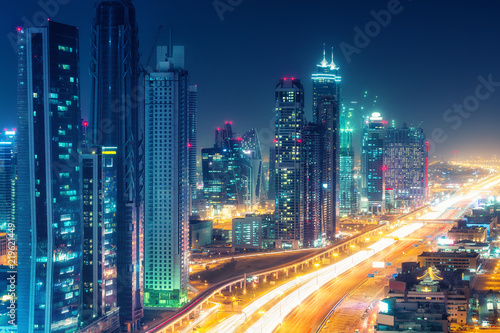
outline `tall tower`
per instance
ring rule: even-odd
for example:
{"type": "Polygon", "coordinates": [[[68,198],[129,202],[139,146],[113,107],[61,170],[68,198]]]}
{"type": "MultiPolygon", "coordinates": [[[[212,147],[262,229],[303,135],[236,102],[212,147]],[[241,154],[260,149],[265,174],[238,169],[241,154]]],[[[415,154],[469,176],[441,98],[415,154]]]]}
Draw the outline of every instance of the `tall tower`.
{"type": "Polygon", "coordinates": [[[275,110],[275,210],[277,229],[277,239],[282,241],[282,245],[297,247],[304,241],[304,216],[303,212],[304,206],[303,189],[304,161],[302,157],[302,133],[305,122],[304,115],[304,90],[300,81],[293,78],[282,78],[276,87],[275,110]]]}
{"type": "Polygon", "coordinates": [[[325,240],[334,239],[336,232],[336,201],[338,160],[339,126],[339,114],[341,103],[341,95],[339,69],[334,62],[333,57],[333,49],[331,63],[326,60],[326,51],[324,48],[323,53],[323,59],[319,65],[317,65],[318,72],[312,75],[313,85],[313,104],[314,120],[321,128],[321,139],[322,165],[320,166],[321,178],[321,192],[320,196],[321,204],[321,216],[322,236],[325,240]]]}
{"type": "Polygon", "coordinates": [[[321,169],[322,163],[321,159],[322,155],[321,148],[321,129],[319,125],[315,123],[310,123],[304,126],[302,137],[303,156],[304,162],[304,214],[304,246],[313,247],[320,244],[322,234],[321,223],[321,169]]]}
{"type": "Polygon", "coordinates": [[[16,130],[7,131],[7,130],[2,134],[0,134],[0,230],[5,231],[10,228],[9,224],[11,223],[16,224],[15,215],[15,197],[16,165],[15,146],[16,130]]]}
{"type": "MultiPolygon", "coordinates": [[[[188,89],[189,90],[188,94],[189,124],[189,135],[188,145],[189,151],[189,175],[190,197],[191,202],[196,199],[197,187],[197,154],[198,150],[197,139],[197,126],[198,104],[198,89],[197,85],[190,85],[188,89]]],[[[189,214],[192,214],[192,209],[190,206],[189,214]]]]}
{"type": "Polygon", "coordinates": [[[349,216],[357,213],[357,196],[354,175],[354,153],[353,140],[354,124],[353,120],[355,108],[350,105],[357,104],[357,102],[351,102],[348,108],[343,107],[340,117],[340,128],[339,171],[339,212],[341,216],[349,216]]]}
{"type": "Polygon", "coordinates": [[[79,37],[78,28],[50,21],[46,27],[18,29],[18,181],[16,185],[18,228],[18,260],[20,264],[18,268],[18,332],[77,332],[82,314],[81,281],[82,259],[82,247],[81,178],[78,150],[80,139],[79,37]]]}
{"type": "Polygon", "coordinates": [[[189,200],[190,144],[189,126],[190,122],[189,81],[188,73],[184,68],[184,46],[174,46],[172,50],[168,47],[158,47],[158,70],[145,76],[146,98],[146,194],[145,255],[146,253],[144,303],[146,307],[161,308],[179,307],[187,303],[188,279],[189,266],[188,261],[189,215],[190,204],[189,200]]]}
{"type": "Polygon", "coordinates": [[[141,160],[143,152],[143,145],[141,141],[143,118],[140,114],[138,106],[142,99],[143,89],[139,84],[138,45],[138,32],[135,9],[130,0],[101,0],[96,3],[92,32],[91,59],[90,69],[92,84],[92,102],[91,106],[92,142],[94,146],[116,147],[118,168],[117,173],[117,274],[118,306],[120,310],[120,319],[122,330],[133,331],[139,329],[143,313],[143,224],[144,218],[143,207],[143,168],[141,160]]]}
{"type": "Polygon", "coordinates": [[[385,172],[388,170],[384,164],[384,150],[385,128],[387,121],[384,121],[380,113],[374,112],[371,116],[366,119],[363,130],[362,155],[361,154],[362,170],[362,201],[366,201],[368,212],[374,214],[382,214],[385,210],[385,172]]]}

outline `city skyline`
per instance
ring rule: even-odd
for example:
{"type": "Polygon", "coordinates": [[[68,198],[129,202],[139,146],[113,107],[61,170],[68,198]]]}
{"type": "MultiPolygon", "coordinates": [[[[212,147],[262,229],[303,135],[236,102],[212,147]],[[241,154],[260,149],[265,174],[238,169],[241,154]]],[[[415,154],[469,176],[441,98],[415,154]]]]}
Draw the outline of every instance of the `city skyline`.
{"type": "MultiPolygon", "coordinates": [[[[500,278],[500,133],[495,125],[500,124],[500,72],[496,73],[500,42],[496,39],[500,24],[492,12],[500,7],[486,0],[459,0],[430,5],[430,0],[357,0],[326,3],[291,0],[284,5],[236,0],[174,0],[170,2],[127,0],[94,0],[85,4],[63,0],[41,0],[23,10],[27,13],[5,35],[16,57],[11,58],[9,46],[1,53],[0,120],[0,284],[0,331],[27,333],[166,333],[171,331],[244,332],[372,332],[429,331],[444,333],[499,326],[500,312],[493,312],[492,287],[500,278]],[[451,22],[450,13],[469,17],[468,21],[451,22]]],[[[8,5],[9,13],[14,19],[20,5],[8,5]]]]}
{"type": "MultiPolygon", "coordinates": [[[[402,11],[392,16],[390,23],[379,32],[359,54],[352,54],[350,64],[342,52],[341,43],[354,44],[355,26],[363,30],[366,24],[375,20],[369,12],[387,9],[388,1],[346,1],[328,5],[331,25],[326,25],[321,19],[325,14],[320,11],[308,16],[313,7],[299,1],[291,1],[286,11],[278,11],[278,5],[261,2],[249,3],[243,2],[231,11],[224,12],[222,22],[211,2],[196,4],[200,11],[192,11],[192,3],[176,1],[171,4],[167,13],[174,11],[179,14],[161,17],[156,7],[163,8],[164,4],[137,3],[141,61],[146,62],[158,25],[164,25],[158,42],[163,43],[168,40],[168,26],[172,25],[176,44],[186,45],[188,66],[192,69],[193,79],[199,86],[199,120],[215,128],[220,118],[246,124],[260,132],[263,146],[270,147],[269,132],[272,128],[273,96],[269,92],[278,77],[294,76],[303,80],[306,97],[306,115],[311,115],[312,84],[306,80],[319,59],[323,43],[334,47],[336,61],[344,78],[344,102],[354,100],[366,89],[379,97],[379,110],[386,118],[416,126],[424,118],[423,128],[431,136],[433,129],[442,129],[447,138],[443,143],[438,144],[436,152],[443,158],[450,158],[450,151],[457,150],[464,155],[475,153],[498,154],[498,149],[489,143],[499,138],[500,134],[494,133],[492,124],[481,121],[483,115],[497,116],[494,111],[500,104],[500,94],[492,93],[470,117],[445,122],[442,115],[455,104],[463,104],[467,97],[474,94],[480,76],[487,81],[490,74],[493,82],[500,82],[500,75],[495,70],[495,57],[500,47],[493,34],[499,23],[492,17],[498,5],[487,1],[474,2],[459,1],[450,6],[441,3],[401,1],[402,11]],[[291,21],[299,13],[303,13],[301,24],[291,27],[292,31],[304,37],[299,51],[288,35],[283,43],[273,44],[261,31],[278,29],[281,23],[291,21]],[[487,144],[487,149],[478,152],[473,143],[459,134],[470,131],[487,144]],[[257,17],[262,26],[251,33],[244,28],[257,17]],[[279,48],[293,52],[290,56],[279,58],[279,48]],[[241,86],[225,83],[242,79],[245,84],[241,86]],[[220,80],[213,80],[215,66],[220,80]],[[240,99],[249,99],[250,103],[242,106],[240,99]],[[465,17],[470,24],[460,24],[465,17]],[[426,23],[425,27],[418,24],[423,19],[426,23]],[[391,94],[397,86],[399,94],[391,94]],[[390,54],[382,56],[386,50],[391,50],[390,54]],[[434,76],[432,83],[426,79],[434,76]],[[259,117],[251,117],[256,111],[259,117]],[[241,65],[232,65],[235,60],[241,65]]],[[[82,40],[81,46],[82,114],[88,117],[90,101],[90,78],[87,71],[90,57],[90,23],[93,13],[92,4],[71,2],[52,9],[52,19],[79,27],[82,40]]],[[[23,16],[31,23],[33,15],[44,10],[33,0],[29,0],[21,6],[13,3],[6,4],[9,16],[0,22],[0,28],[5,37],[1,42],[6,51],[11,48],[8,36],[18,26],[23,25],[23,16]]],[[[15,109],[14,91],[7,81],[0,91],[0,101],[5,109],[0,110],[10,128],[15,126],[15,119],[8,110],[15,109]]],[[[211,146],[211,129],[200,128],[198,148],[211,146]]],[[[15,61],[15,52],[0,54],[0,60],[4,63],[15,61]]],[[[3,67],[1,75],[12,78],[13,69],[3,67]]]]}

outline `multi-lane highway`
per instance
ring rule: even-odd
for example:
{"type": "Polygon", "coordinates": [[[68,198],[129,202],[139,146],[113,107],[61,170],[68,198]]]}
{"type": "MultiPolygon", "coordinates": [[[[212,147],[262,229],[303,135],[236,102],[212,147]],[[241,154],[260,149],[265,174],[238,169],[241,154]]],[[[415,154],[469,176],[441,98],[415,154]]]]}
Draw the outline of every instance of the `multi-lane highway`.
{"type": "MultiPolygon", "coordinates": [[[[366,278],[366,272],[370,270],[371,263],[378,260],[382,256],[392,260],[399,258],[406,248],[413,246],[414,241],[396,241],[396,239],[403,239],[408,236],[419,237],[442,232],[443,225],[434,230],[424,227],[425,223],[414,223],[402,227],[368,248],[357,253],[339,263],[322,268],[303,277],[301,285],[297,288],[297,281],[291,281],[276,288],[250,304],[243,309],[243,313],[231,316],[219,323],[211,332],[234,332],[241,329],[245,322],[254,322],[245,331],[250,332],[272,332],[276,330],[289,331],[292,327],[295,332],[309,332],[319,325],[334,304],[366,278]],[[352,269],[354,276],[348,276],[344,274],[352,269]],[[270,308],[266,308],[267,303],[277,303],[270,308]],[[277,297],[283,298],[278,302],[274,302],[277,297]],[[328,291],[323,294],[322,287],[328,291]],[[316,292],[318,297],[312,297],[316,292]],[[255,321],[256,314],[259,319],[255,321]]],[[[481,192],[490,188],[500,182],[500,176],[495,176],[467,190],[444,201],[433,207],[432,211],[424,214],[420,219],[455,219],[460,218],[481,192]]]]}

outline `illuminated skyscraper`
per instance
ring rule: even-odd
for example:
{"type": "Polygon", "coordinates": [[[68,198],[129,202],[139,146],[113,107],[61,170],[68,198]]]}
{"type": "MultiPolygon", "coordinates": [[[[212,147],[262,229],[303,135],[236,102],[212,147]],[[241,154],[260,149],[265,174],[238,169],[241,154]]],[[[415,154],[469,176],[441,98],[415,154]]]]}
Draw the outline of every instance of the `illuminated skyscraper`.
{"type": "MultiPolygon", "coordinates": [[[[190,85],[188,95],[189,123],[189,140],[188,144],[189,152],[189,175],[190,197],[191,201],[197,199],[197,154],[198,150],[197,139],[197,125],[198,103],[198,96],[197,85],[190,85]]],[[[191,210],[190,206],[189,214],[192,214],[191,210]]]]}
{"type": "Polygon", "coordinates": [[[189,178],[190,166],[190,126],[189,78],[184,66],[184,46],[180,46],[158,47],[158,70],[145,76],[146,98],[146,179],[145,268],[145,284],[144,303],[146,307],[159,308],[179,307],[187,303],[188,279],[189,268],[188,261],[190,190],[189,178]]]}
{"type": "Polygon", "coordinates": [[[90,65],[92,98],[91,103],[91,120],[92,130],[90,135],[93,146],[117,147],[117,240],[117,272],[118,306],[120,310],[120,321],[123,331],[134,331],[140,327],[143,316],[143,295],[144,243],[143,166],[142,159],[144,151],[141,138],[144,134],[141,128],[144,122],[139,110],[139,104],[142,100],[142,88],[139,82],[138,29],[136,21],[136,12],[131,0],[98,0],[95,6],[95,15],[92,28],[91,57],[90,65]]]}
{"type": "Polygon", "coordinates": [[[282,246],[298,247],[304,241],[304,162],[302,155],[302,133],[305,122],[304,113],[304,90],[300,81],[293,78],[283,78],[276,87],[275,123],[275,209],[277,232],[277,239],[281,240],[282,246]]]}
{"type": "Polygon", "coordinates": [[[90,330],[94,322],[100,320],[96,328],[103,332],[118,332],[120,328],[117,304],[117,254],[116,250],[117,242],[117,194],[116,190],[118,165],[116,148],[104,147],[100,148],[82,148],[82,193],[83,203],[82,207],[84,228],[83,229],[83,261],[82,282],[83,314],[82,318],[83,326],[90,330]]]}
{"type": "Polygon", "coordinates": [[[6,231],[9,227],[9,223],[16,223],[15,216],[15,195],[16,173],[15,140],[16,134],[15,130],[7,131],[0,135],[0,230],[6,231]]]}
{"type": "Polygon", "coordinates": [[[304,215],[304,246],[308,247],[312,247],[320,244],[322,231],[321,226],[321,185],[322,187],[321,178],[322,155],[321,148],[321,127],[315,123],[309,123],[303,128],[302,139],[302,154],[304,161],[304,215]]]}
{"type": "Polygon", "coordinates": [[[78,150],[80,141],[79,34],[76,27],[49,21],[46,27],[18,29],[18,180],[16,185],[18,228],[18,307],[18,331],[42,333],[59,332],[74,332],[78,330],[82,314],[82,240],[81,183],[80,160],[78,150]]]}
{"type": "Polygon", "coordinates": [[[344,105],[340,117],[340,133],[339,166],[339,212],[341,216],[349,216],[357,213],[357,196],[354,175],[354,161],[353,132],[354,132],[353,115],[354,109],[350,106],[346,109],[344,105]]]}
{"type": "Polygon", "coordinates": [[[244,142],[243,138],[235,138],[232,129],[232,122],[226,121],[224,126],[216,129],[215,134],[215,144],[213,148],[206,148],[202,149],[202,160],[204,191],[204,196],[207,201],[207,205],[211,207],[214,215],[219,215],[222,211],[223,206],[227,205],[234,206],[239,206],[243,209],[250,210],[252,205],[254,191],[252,189],[252,169],[251,162],[252,150],[248,155],[244,153],[243,146],[244,142]]]}
{"type": "Polygon", "coordinates": [[[385,128],[387,122],[382,119],[381,114],[376,112],[366,119],[363,129],[362,150],[361,163],[362,161],[362,200],[366,202],[368,211],[373,214],[382,214],[385,210],[385,189],[384,176],[387,169],[384,163],[384,150],[385,128]]]}
{"type": "Polygon", "coordinates": [[[427,186],[427,172],[428,156],[426,140],[426,136],[421,128],[409,127],[405,124],[400,130],[394,127],[388,128],[385,140],[385,164],[387,168],[385,180],[386,190],[392,189],[394,194],[395,206],[389,208],[402,208],[420,206],[424,204],[426,200],[427,186]]]}
{"type": "Polygon", "coordinates": [[[339,115],[341,104],[341,95],[339,69],[333,61],[333,51],[331,63],[326,60],[326,53],[324,49],[323,54],[323,59],[317,67],[318,73],[312,75],[313,85],[313,106],[314,120],[321,128],[321,139],[322,165],[320,166],[321,180],[321,192],[320,196],[321,204],[321,222],[322,236],[324,240],[333,239],[336,233],[336,200],[338,159],[339,127],[339,115]]]}
{"type": "Polygon", "coordinates": [[[263,200],[265,200],[265,194],[263,188],[263,162],[260,142],[257,131],[254,128],[242,135],[242,149],[245,158],[246,172],[250,177],[249,182],[250,184],[248,188],[250,197],[250,205],[252,210],[263,200]]]}

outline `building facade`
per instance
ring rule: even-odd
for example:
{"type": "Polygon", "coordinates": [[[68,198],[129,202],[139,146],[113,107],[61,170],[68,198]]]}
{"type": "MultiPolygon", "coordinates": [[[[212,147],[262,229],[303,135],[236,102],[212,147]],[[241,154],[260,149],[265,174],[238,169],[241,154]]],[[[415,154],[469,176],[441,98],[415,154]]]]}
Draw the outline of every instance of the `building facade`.
{"type": "Polygon", "coordinates": [[[322,163],[321,138],[321,128],[315,123],[308,123],[303,130],[303,144],[304,172],[304,224],[304,246],[308,247],[312,247],[320,245],[322,240],[321,207],[321,169],[322,163]]]}
{"type": "Polygon", "coordinates": [[[144,122],[139,109],[143,89],[139,82],[138,26],[136,20],[136,12],[131,0],[120,0],[114,1],[100,0],[95,3],[95,13],[92,30],[90,72],[91,76],[91,141],[94,146],[117,147],[117,153],[117,270],[118,306],[120,310],[120,321],[123,331],[133,331],[140,328],[143,315],[144,238],[143,169],[143,146],[141,138],[144,134],[141,128],[144,122]]]}
{"type": "Polygon", "coordinates": [[[389,208],[402,208],[422,206],[427,199],[428,167],[428,151],[426,141],[426,136],[421,128],[409,127],[405,125],[399,129],[392,127],[388,128],[386,133],[384,146],[385,162],[387,169],[385,173],[385,182],[386,190],[392,189],[394,197],[394,205],[397,207],[386,207],[389,208]]]}
{"type": "Polygon", "coordinates": [[[188,136],[189,160],[189,176],[190,196],[191,206],[189,212],[192,215],[192,201],[197,199],[197,158],[198,154],[197,131],[198,100],[198,89],[197,85],[190,85],[188,88],[188,94],[189,130],[188,136]]]}
{"type": "Polygon", "coordinates": [[[82,173],[83,223],[83,259],[82,282],[83,314],[82,318],[83,326],[90,325],[99,320],[101,330],[107,332],[118,332],[120,328],[117,310],[117,254],[116,250],[117,240],[117,208],[116,204],[117,166],[117,150],[113,147],[104,147],[100,148],[82,148],[82,164],[81,169],[82,173]]]}
{"type": "Polygon", "coordinates": [[[357,213],[357,193],[354,175],[355,161],[353,141],[354,125],[354,109],[350,106],[346,109],[344,105],[340,118],[340,128],[339,163],[339,212],[340,216],[351,216],[357,213]]]}
{"type": "Polygon", "coordinates": [[[366,119],[363,129],[361,164],[362,190],[362,201],[366,201],[368,212],[374,214],[382,214],[385,210],[385,172],[387,169],[384,163],[384,149],[385,127],[387,122],[382,119],[381,114],[376,112],[366,119]]]}
{"type": "Polygon", "coordinates": [[[12,130],[10,131],[6,131],[2,134],[0,134],[0,231],[5,231],[9,229],[9,224],[11,223],[16,224],[15,215],[15,201],[16,169],[15,143],[16,131],[12,130]]]}
{"type": "Polygon", "coordinates": [[[324,49],[323,54],[323,59],[317,67],[317,73],[312,75],[313,87],[313,107],[314,121],[320,126],[321,136],[321,149],[322,155],[320,169],[321,184],[320,188],[321,226],[321,235],[324,240],[334,240],[336,233],[337,203],[338,150],[339,138],[339,116],[341,105],[341,95],[339,69],[334,62],[332,49],[332,58],[330,64],[326,59],[326,53],[324,49]]]}
{"type": "Polygon", "coordinates": [[[46,27],[18,29],[18,181],[16,185],[18,226],[18,259],[21,264],[18,268],[18,332],[77,332],[82,315],[82,254],[83,248],[81,231],[83,227],[81,209],[81,177],[78,151],[80,140],[79,33],[76,27],[49,21],[46,27]]]}
{"type": "Polygon", "coordinates": [[[276,87],[275,102],[275,209],[275,213],[278,239],[289,242],[289,246],[297,248],[304,238],[304,163],[302,147],[302,133],[305,122],[304,113],[304,90],[300,81],[293,78],[282,78],[276,87]]]}
{"type": "Polygon", "coordinates": [[[145,259],[145,284],[144,303],[146,307],[163,308],[179,307],[187,302],[188,276],[188,260],[190,189],[189,177],[190,165],[190,127],[189,78],[184,66],[184,46],[158,47],[158,70],[145,76],[146,98],[146,172],[145,259]]]}

